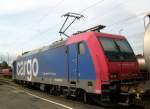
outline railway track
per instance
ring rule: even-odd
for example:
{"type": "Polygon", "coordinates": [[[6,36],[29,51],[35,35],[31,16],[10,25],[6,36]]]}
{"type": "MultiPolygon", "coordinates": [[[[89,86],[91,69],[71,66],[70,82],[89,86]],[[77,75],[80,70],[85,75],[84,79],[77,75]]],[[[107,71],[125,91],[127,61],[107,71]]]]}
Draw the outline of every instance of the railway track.
{"type": "MultiPolygon", "coordinates": [[[[74,104],[74,103],[78,105],[80,104],[81,105],[87,105],[89,108],[89,106],[93,108],[90,109],[97,109],[101,108],[101,107],[97,105],[92,103],[88,104],[85,104],[78,100],[71,99],[67,100],[69,99],[64,99],[64,97],[62,96],[58,96],[50,95],[49,93],[41,91],[36,89],[36,90],[33,88],[28,88],[28,87],[23,85],[19,85],[15,83],[10,79],[0,78],[0,85],[3,85],[4,84],[9,86],[10,87],[16,88],[20,90],[26,91],[26,92],[30,93],[30,92],[45,98],[49,98],[49,97],[57,101],[57,100],[62,101],[69,102],[74,104]]],[[[126,108],[131,109],[150,109],[150,105],[149,104],[146,108],[142,107],[135,107],[137,108],[133,107],[119,107],[121,106],[113,107],[102,107],[102,109],[117,109],[115,108],[120,109],[128,109],[126,108]]]]}
{"type": "Polygon", "coordinates": [[[37,98],[41,97],[43,99],[53,100],[53,101],[64,104],[74,106],[75,108],[73,109],[105,109],[102,107],[100,107],[93,104],[92,105],[90,104],[84,104],[83,102],[77,101],[74,99],[64,99],[64,97],[62,96],[58,96],[50,95],[49,93],[45,92],[32,88],[28,88],[27,86],[19,85],[15,83],[11,80],[3,78],[0,78],[0,85],[8,85],[6,86],[10,87],[14,89],[20,90],[20,92],[24,92],[30,95],[34,94],[33,95],[33,97],[37,97],[37,98]]]}

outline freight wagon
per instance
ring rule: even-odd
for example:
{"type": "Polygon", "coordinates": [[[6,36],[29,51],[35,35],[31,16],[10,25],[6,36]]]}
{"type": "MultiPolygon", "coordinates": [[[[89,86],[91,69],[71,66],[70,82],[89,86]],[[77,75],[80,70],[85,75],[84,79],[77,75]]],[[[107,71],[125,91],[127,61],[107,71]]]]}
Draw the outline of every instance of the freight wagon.
{"type": "MultiPolygon", "coordinates": [[[[144,42],[144,57],[146,62],[146,66],[148,70],[149,74],[149,78],[150,76],[150,47],[149,49],[150,45],[150,12],[146,17],[145,15],[145,19],[143,20],[145,20],[144,25],[145,23],[145,27],[144,42]],[[146,24],[146,19],[148,16],[148,21],[149,21],[147,25],[146,24]]],[[[150,108],[150,80],[146,82],[145,87],[146,91],[145,92],[145,97],[146,105],[148,105],[147,108],[148,109],[150,108]]]]}
{"type": "Polygon", "coordinates": [[[48,90],[52,94],[58,95],[62,94],[66,97],[70,96],[79,97],[83,99],[86,102],[89,98],[99,104],[108,105],[112,103],[118,103],[124,105],[130,105],[136,101],[141,100],[141,96],[143,93],[141,82],[145,79],[139,74],[139,67],[133,51],[128,42],[124,36],[109,34],[93,31],[85,31],[82,33],[76,34],[72,36],[66,40],[62,41],[58,41],[50,45],[27,53],[17,58],[13,65],[14,66],[13,79],[20,83],[34,86],[38,86],[42,90],[48,90]]]}
{"type": "Polygon", "coordinates": [[[11,77],[12,75],[12,69],[10,68],[6,68],[8,69],[2,69],[2,75],[6,77],[11,77]]]}

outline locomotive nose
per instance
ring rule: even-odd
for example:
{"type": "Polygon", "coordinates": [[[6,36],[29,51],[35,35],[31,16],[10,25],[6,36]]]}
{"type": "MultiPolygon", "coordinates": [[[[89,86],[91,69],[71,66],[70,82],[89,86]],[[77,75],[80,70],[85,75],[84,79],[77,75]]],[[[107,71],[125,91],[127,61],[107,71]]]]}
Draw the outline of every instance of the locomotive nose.
{"type": "Polygon", "coordinates": [[[110,78],[112,80],[121,80],[128,79],[132,79],[137,77],[138,69],[138,64],[135,62],[109,62],[109,66],[110,78]]]}

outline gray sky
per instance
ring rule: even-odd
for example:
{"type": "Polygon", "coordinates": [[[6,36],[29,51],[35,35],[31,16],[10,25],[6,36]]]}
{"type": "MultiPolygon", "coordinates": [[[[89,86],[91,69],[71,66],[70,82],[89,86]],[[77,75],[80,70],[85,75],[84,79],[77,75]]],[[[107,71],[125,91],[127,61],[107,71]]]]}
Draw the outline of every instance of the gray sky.
{"type": "Polygon", "coordinates": [[[56,40],[60,39],[58,32],[64,20],[65,19],[59,16],[68,12],[77,12],[82,14],[86,17],[81,20],[76,22],[70,29],[68,35],[79,30],[83,30],[98,24],[103,24],[108,27],[102,31],[104,32],[118,34],[121,30],[121,34],[125,35],[128,39],[136,54],[138,53],[142,53],[143,49],[143,36],[144,32],[143,21],[143,16],[148,12],[150,12],[150,0],[81,0],[25,0],[0,0],[0,56],[7,59],[9,54],[11,58],[17,55],[21,54],[22,50],[24,52],[47,45],[56,40]]]}

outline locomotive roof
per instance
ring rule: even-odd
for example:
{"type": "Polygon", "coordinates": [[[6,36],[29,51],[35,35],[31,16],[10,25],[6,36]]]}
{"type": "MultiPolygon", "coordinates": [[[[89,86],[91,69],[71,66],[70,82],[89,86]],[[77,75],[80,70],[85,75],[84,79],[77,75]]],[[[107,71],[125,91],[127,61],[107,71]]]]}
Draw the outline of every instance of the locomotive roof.
{"type": "Polygon", "coordinates": [[[116,38],[125,39],[125,37],[121,35],[110,34],[106,33],[96,32],[86,32],[82,33],[74,35],[66,40],[60,40],[56,41],[51,44],[47,46],[42,47],[28,52],[23,54],[21,57],[23,56],[23,57],[31,55],[45,51],[52,48],[56,48],[64,45],[67,44],[79,41],[80,40],[84,40],[90,37],[92,36],[90,35],[99,36],[103,36],[111,38],[116,38]]]}
{"type": "Polygon", "coordinates": [[[27,56],[31,55],[45,51],[52,48],[55,48],[65,45],[65,41],[67,40],[59,40],[57,41],[56,41],[49,45],[45,46],[42,47],[28,52],[23,54],[22,56],[24,57],[27,56]]]}
{"type": "Polygon", "coordinates": [[[93,36],[98,37],[105,37],[110,38],[123,39],[127,39],[125,37],[121,35],[112,34],[97,32],[95,32],[91,31],[93,32],[89,31],[91,32],[87,32],[74,35],[67,40],[66,43],[67,45],[78,42],[85,40],[86,40],[91,37],[95,37],[93,36]]]}

